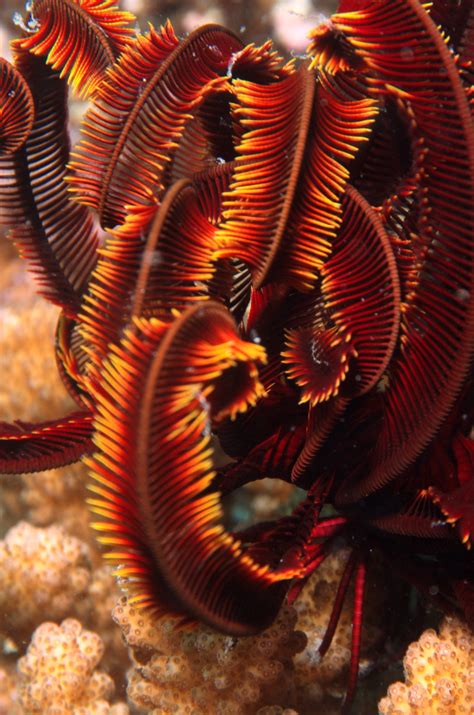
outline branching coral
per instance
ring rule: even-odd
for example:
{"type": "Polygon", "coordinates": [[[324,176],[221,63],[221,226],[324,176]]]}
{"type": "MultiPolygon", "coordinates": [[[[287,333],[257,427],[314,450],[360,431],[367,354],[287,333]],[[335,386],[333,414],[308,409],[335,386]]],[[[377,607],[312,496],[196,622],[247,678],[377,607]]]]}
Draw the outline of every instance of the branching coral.
{"type": "Polygon", "coordinates": [[[105,650],[102,662],[104,668],[115,678],[116,682],[124,682],[126,670],[129,666],[129,659],[121,635],[121,631],[113,621],[111,614],[119,596],[119,589],[110,566],[102,564],[92,572],[91,579],[86,599],[76,605],[75,612],[80,620],[90,629],[99,633],[104,644],[105,650]]]}
{"type": "Polygon", "coordinates": [[[38,474],[26,474],[21,476],[20,501],[26,513],[26,519],[36,526],[48,526],[54,523],[63,527],[67,533],[87,542],[91,548],[95,562],[101,557],[95,554],[95,543],[89,525],[89,516],[87,506],[85,502],[86,495],[85,480],[86,475],[84,465],[78,464],[38,474]]]}
{"type": "Polygon", "coordinates": [[[389,687],[387,696],[379,702],[379,715],[466,715],[474,712],[474,634],[465,623],[454,617],[447,616],[440,626],[439,635],[432,629],[426,630],[417,641],[410,645],[404,659],[404,664],[406,683],[396,682],[389,687]]]}
{"type": "Polygon", "coordinates": [[[57,371],[54,350],[54,335],[58,318],[58,308],[45,302],[36,294],[31,277],[25,274],[23,266],[19,266],[19,261],[9,261],[0,280],[1,299],[0,304],[0,318],[2,326],[2,349],[0,353],[0,368],[4,377],[0,390],[0,412],[2,420],[22,419],[27,420],[48,419],[56,417],[72,407],[72,401],[66,391],[57,371]]]}
{"type": "Polygon", "coordinates": [[[304,648],[306,641],[304,634],[295,630],[296,614],[292,608],[284,607],[273,625],[256,637],[239,639],[221,635],[201,624],[192,630],[180,628],[180,619],[165,617],[155,619],[149,613],[137,610],[123,597],[114,610],[114,618],[121,627],[126,641],[131,650],[135,664],[129,675],[128,695],[133,704],[163,715],[172,713],[200,715],[211,713],[222,715],[249,715],[255,713],[284,712],[284,705],[291,705],[295,698],[292,656],[304,648]],[[264,705],[279,705],[276,710],[265,710],[264,705]]]}
{"type": "Polygon", "coordinates": [[[59,624],[44,622],[35,632],[27,652],[18,662],[19,679],[18,686],[18,700],[28,715],[128,715],[128,707],[124,704],[108,705],[115,689],[113,681],[107,674],[97,669],[105,648],[99,634],[83,629],[79,621],[68,619],[59,624]]]}
{"type": "Polygon", "coordinates": [[[20,646],[22,640],[29,637],[34,629],[46,619],[59,620],[72,612],[73,606],[78,599],[85,597],[91,580],[91,573],[87,546],[77,538],[67,535],[62,528],[54,525],[43,529],[34,527],[26,522],[21,522],[10,530],[0,545],[0,631],[9,636],[20,646]]]}

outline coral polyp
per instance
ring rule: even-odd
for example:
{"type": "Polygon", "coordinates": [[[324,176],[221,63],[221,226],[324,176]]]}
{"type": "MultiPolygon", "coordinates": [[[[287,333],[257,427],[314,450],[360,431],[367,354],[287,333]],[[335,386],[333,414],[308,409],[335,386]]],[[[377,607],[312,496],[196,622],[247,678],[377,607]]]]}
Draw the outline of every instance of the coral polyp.
{"type": "Polygon", "coordinates": [[[270,44],[244,46],[236,33],[218,25],[206,25],[179,39],[170,23],[138,33],[134,17],[106,0],[34,0],[21,37],[12,43],[13,63],[0,59],[0,207],[21,256],[36,275],[41,295],[61,308],[56,337],[57,368],[78,410],[45,423],[0,423],[0,472],[13,473],[50,469],[84,458],[90,474],[89,503],[98,537],[128,592],[129,606],[184,622],[198,620],[231,636],[254,635],[273,623],[285,601],[294,602],[307,579],[342,541],[349,550],[320,652],[329,648],[349,589],[353,588],[352,650],[346,705],[350,706],[357,680],[366,575],[375,549],[393,570],[444,609],[462,613],[473,625],[474,569],[470,551],[474,532],[473,358],[474,354],[474,129],[473,114],[474,10],[470,0],[341,0],[338,13],[311,32],[306,59],[285,61],[270,44]],[[306,495],[290,515],[233,532],[223,516],[222,497],[265,477],[298,485],[306,495]],[[89,101],[77,146],[69,148],[68,90],[89,101]]]}

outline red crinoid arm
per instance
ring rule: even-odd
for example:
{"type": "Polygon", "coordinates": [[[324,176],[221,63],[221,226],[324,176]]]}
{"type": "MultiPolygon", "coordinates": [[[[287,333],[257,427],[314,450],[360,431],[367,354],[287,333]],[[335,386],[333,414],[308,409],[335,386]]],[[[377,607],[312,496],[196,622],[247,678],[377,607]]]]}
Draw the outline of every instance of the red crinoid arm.
{"type": "Polygon", "coordinates": [[[461,540],[470,549],[474,540],[474,441],[459,434],[454,440],[453,447],[457,469],[456,473],[460,486],[449,493],[444,493],[440,488],[432,487],[428,490],[433,500],[439,507],[445,516],[448,523],[456,524],[461,540]]]}
{"type": "Polygon", "coordinates": [[[67,125],[67,86],[41,59],[29,54],[15,41],[13,46],[17,67],[28,83],[35,105],[35,120],[25,145],[15,155],[8,166],[6,179],[0,186],[0,207],[12,228],[11,235],[36,278],[42,295],[49,300],[60,305],[70,314],[77,313],[81,295],[96,259],[98,236],[91,217],[85,208],[71,203],[64,180],[69,154],[69,141],[67,125]]]}
{"type": "Polygon", "coordinates": [[[356,352],[357,383],[353,392],[359,396],[368,391],[378,382],[391,360],[399,331],[400,307],[400,287],[396,263],[389,238],[379,217],[357,190],[348,185],[343,202],[343,224],[334,245],[333,255],[323,268],[321,289],[325,299],[324,304],[336,326],[338,334],[349,338],[356,352]]]}
{"type": "Polygon", "coordinates": [[[226,414],[235,415],[257,399],[263,389],[257,378],[256,363],[266,357],[262,347],[239,339],[231,317],[223,306],[209,301],[191,307],[170,325],[154,319],[136,321],[135,330],[127,333],[120,346],[113,347],[104,367],[101,380],[93,389],[98,411],[95,422],[97,451],[88,462],[94,479],[91,489],[98,496],[90,500],[93,510],[104,518],[96,526],[104,535],[101,540],[112,548],[108,558],[122,565],[117,574],[132,578],[127,585],[134,593],[134,602],[145,607],[185,612],[227,632],[241,635],[258,631],[273,619],[282,601],[290,578],[298,574],[298,569],[272,571],[266,563],[259,563],[246,553],[246,548],[221,525],[222,515],[218,493],[210,488],[215,476],[210,433],[212,421],[226,414]]]}
{"type": "Polygon", "coordinates": [[[413,462],[438,431],[458,396],[471,364],[474,344],[474,132],[468,101],[452,54],[424,8],[415,0],[373,3],[366,11],[333,17],[334,24],[345,33],[367,65],[375,90],[410,103],[416,125],[413,131],[424,143],[425,150],[420,153],[418,175],[421,211],[418,229],[429,248],[420,270],[418,284],[406,302],[400,352],[393,364],[390,385],[385,393],[385,407],[381,430],[373,451],[372,466],[361,480],[351,485],[345,485],[340,501],[355,500],[385,484],[413,462]]]}
{"type": "Polygon", "coordinates": [[[63,466],[80,460],[82,456],[92,450],[92,413],[78,412],[58,420],[45,422],[34,425],[18,421],[12,424],[0,423],[0,473],[17,474],[41,471],[63,466]]]}
{"type": "Polygon", "coordinates": [[[210,92],[223,90],[227,85],[226,74],[231,56],[242,48],[241,43],[232,33],[216,25],[207,25],[196,30],[180,43],[168,23],[158,34],[152,27],[148,35],[138,37],[134,46],[128,49],[109,73],[106,81],[100,86],[95,103],[86,115],[83,125],[83,138],[74,154],[70,177],[71,189],[81,203],[90,205],[98,209],[103,227],[111,227],[124,221],[128,206],[156,204],[156,197],[163,191],[165,170],[190,118],[210,92]]]}
{"type": "Polygon", "coordinates": [[[149,233],[151,223],[156,212],[156,206],[144,206],[130,211],[124,224],[117,229],[108,233],[104,245],[98,249],[98,260],[89,282],[88,288],[80,309],[80,320],[86,344],[99,356],[104,357],[108,349],[108,343],[118,341],[125,326],[130,319],[135,285],[145,246],[145,238],[149,233]]]}
{"type": "Polygon", "coordinates": [[[348,185],[343,202],[343,223],[333,245],[333,253],[322,269],[321,297],[317,292],[314,324],[310,327],[303,327],[290,332],[287,339],[289,350],[282,353],[283,362],[287,364],[286,373],[302,388],[301,401],[310,401],[311,407],[340,393],[341,383],[346,385],[348,374],[352,374],[353,382],[346,390],[346,394],[361,395],[368,391],[379,381],[392,356],[398,335],[400,312],[400,288],[396,264],[391,245],[380,218],[363,197],[352,187],[348,185]],[[329,316],[330,324],[324,325],[324,316],[329,316]]]}
{"type": "Polygon", "coordinates": [[[55,342],[55,356],[59,374],[69,394],[81,409],[94,409],[88,391],[87,377],[90,365],[89,345],[85,341],[80,321],[74,320],[61,313],[58,320],[55,342]]]}
{"type": "Polygon", "coordinates": [[[15,168],[16,160],[15,153],[19,152],[30,134],[33,126],[35,109],[33,97],[28,85],[18,69],[0,57],[0,105],[2,109],[0,119],[0,225],[9,225],[22,217],[22,208],[16,185],[15,168]]]}
{"type": "Polygon", "coordinates": [[[117,56],[130,44],[135,33],[133,26],[136,20],[132,13],[121,11],[113,4],[114,0],[33,0],[29,27],[37,30],[20,41],[22,47],[36,55],[44,56],[47,64],[55,71],[60,71],[60,78],[66,76],[69,83],[80,97],[85,98],[93,94],[104,77],[106,69],[113,64],[117,56]]]}
{"type": "MultiPolygon", "coordinates": [[[[240,138],[240,129],[234,134],[236,128],[231,119],[230,103],[232,95],[228,91],[209,94],[193,114],[191,120],[187,123],[173,156],[168,174],[170,182],[184,178],[192,178],[195,173],[207,171],[216,164],[218,169],[224,161],[229,165],[235,157],[235,144],[240,138]]],[[[266,84],[287,77],[293,70],[292,63],[284,64],[277,52],[273,51],[271,40],[260,46],[249,45],[231,56],[227,72],[228,76],[266,84]]]]}
{"type": "Polygon", "coordinates": [[[0,118],[0,156],[16,152],[24,145],[33,127],[34,115],[34,104],[33,97],[27,83],[18,70],[6,60],[0,57],[0,104],[2,108],[0,118]]]}
{"type": "Polygon", "coordinates": [[[349,179],[349,168],[361,144],[368,139],[368,134],[377,112],[377,104],[373,99],[343,100],[326,87],[318,85],[315,102],[316,108],[311,133],[307,143],[301,177],[290,214],[284,242],[272,272],[272,279],[285,281],[299,290],[307,291],[313,288],[324,263],[331,254],[332,245],[342,222],[342,198],[349,179]]]}
{"type": "Polygon", "coordinates": [[[310,42],[307,49],[307,53],[311,58],[311,67],[318,66],[326,75],[335,75],[341,72],[350,72],[357,69],[362,63],[344,34],[336,29],[330,19],[313,28],[308,35],[310,42]]]}
{"type": "Polygon", "coordinates": [[[328,623],[322,640],[318,650],[321,657],[324,657],[331,645],[340,617],[342,609],[347,592],[357,561],[358,557],[354,549],[350,554],[341,576],[328,623]]]}
{"type": "Polygon", "coordinates": [[[296,458],[302,447],[304,441],[305,429],[304,424],[292,425],[291,430],[286,426],[278,428],[273,434],[252,448],[244,458],[222,470],[221,487],[226,493],[246,484],[264,478],[277,478],[284,481],[290,481],[291,470],[296,458]]]}
{"type": "Polygon", "coordinates": [[[193,176],[193,181],[197,190],[200,206],[203,213],[210,222],[215,225],[222,219],[222,206],[225,192],[228,190],[232,175],[235,169],[235,162],[231,162],[221,163],[206,170],[198,173],[193,176]]]}
{"type": "Polygon", "coordinates": [[[131,315],[138,317],[170,317],[172,310],[182,311],[192,303],[209,297],[208,286],[214,275],[213,254],[215,246],[215,228],[201,212],[196,190],[189,180],[184,179],[175,183],[166,193],[153,221],[143,254],[137,279],[131,315]]]}
{"type": "Polygon", "coordinates": [[[81,318],[85,337],[102,356],[106,354],[108,343],[118,341],[124,327],[132,316],[170,318],[173,309],[182,310],[193,302],[208,297],[206,284],[213,276],[212,254],[215,244],[213,237],[216,228],[201,214],[196,191],[189,180],[179,180],[167,191],[158,209],[152,206],[131,209],[124,224],[110,234],[103,248],[99,250],[100,258],[94,272],[82,307],[81,318]]]}
{"type": "MultiPolygon", "coordinates": [[[[351,182],[372,205],[380,205],[395,189],[400,178],[409,169],[409,144],[406,129],[399,115],[398,109],[394,101],[383,101],[382,106],[383,110],[378,115],[371,132],[369,144],[363,147],[356,160],[355,166],[351,167],[351,182]]],[[[311,42],[308,48],[308,54],[312,59],[311,66],[318,68],[322,83],[327,86],[341,99],[360,99],[375,95],[368,84],[363,61],[343,33],[330,20],[315,28],[310,34],[311,42]]]]}
{"type": "Polygon", "coordinates": [[[435,506],[428,490],[422,489],[404,506],[398,505],[396,511],[390,514],[367,519],[367,523],[387,533],[420,538],[439,539],[452,539],[452,531],[443,518],[442,511],[435,506]]]}
{"type": "Polygon", "coordinates": [[[340,712],[345,715],[349,712],[354,696],[356,688],[359,671],[362,620],[363,610],[364,593],[366,576],[366,563],[361,556],[355,568],[354,585],[354,602],[351,651],[351,657],[347,689],[343,705],[340,712]]]}
{"type": "Polygon", "coordinates": [[[339,335],[336,326],[326,327],[321,324],[316,324],[311,327],[306,327],[288,331],[286,339],[287,349],[282,352],[282,360],[286,366],[286,374],[301,388],[300,397],[300,403],[309,402],[311,408],[338,395],[341,384],[346,377],[350,366],[350,358],[357,354],[351,343],[351,334],[339,335]]]}
{"type": "Polygon", "coordinates": [[[221,258],[236,257],[246,262],[252,271],[254,287],[258,288],[266,279],[283,237],[296,189],[311,119],[316,82],[315,77],[303,66],[296,72],[278,82],[263,86],[257,83],[239,80],[233,82],[235,120],[243,127],[243,132],[236,150],[235,172],[223,204],[223,218],[216,235],[218,248],[216,256],[221,258]]]}
{"type": "Polygon", "coordinates": [[[305,476],[309,475],[309,469],[313,460],[338,420],[344,412],[350,399],[339,396],[337,398],[317,405],[309,410],[308,417],[305,443],[293,466],[291,477],[292,481],[298,484],[304,482],[305,476]]]}

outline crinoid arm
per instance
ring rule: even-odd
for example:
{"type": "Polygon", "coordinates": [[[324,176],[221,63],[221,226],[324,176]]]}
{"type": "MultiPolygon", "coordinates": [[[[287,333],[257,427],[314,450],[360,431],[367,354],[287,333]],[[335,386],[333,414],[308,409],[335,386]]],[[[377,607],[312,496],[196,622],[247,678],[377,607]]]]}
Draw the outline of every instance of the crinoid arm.
{"type": "Polygon", "coordinates": [[[94,93],[100,82],[104,79],[106,71],[131,42],[135,32],[133,25],[136,20],[132,13],[120,10],[113,4],[113,0],[34,0],[31,4],[31,16],[28,22],[30,28],[37,28],[20,41],[21,48],[43,58],[53,71],[60,73],[60,77],[66,76],[69,83],[80,97],[87,97],[94,93]]]}
{"type": "Polygon", "coordinates": [[[35,277],[40,293],[47,299],[61,306],[70,315],[77,314],[82,294],[95,262],[99,238],[92,216],[84,208],[71,203],[64,179],[69,158],[69,145],[67,99],[67,85],[42,59],[31,54],[22,48],[19,40],[13,43],[16,70],[26,84],[34,106],[34,120],[25,142],[13,154],[2,161],[2,178],[0,184],[0,208],[3,214],[2,221],[11,227],[10,237],[17,245],[20,254],[35,277]]]}
{"type": "Polygon", "coordinates": [[[92,206],[98,211],[102,225],[108,229],[123,223],[127,215],[126,206],[154,206],[164,187],[165,172],[182,137],[189,120],[191,111],[195,112],[208,96],[219,90],[224,91],[227,85],[226,74],[232,55],[242,49],[240,41],[229,31],[216,25],[208,25],[195,30],[185,41],[179,42],[169,23],[158,32],[152,28],[122,55],[119,61],[110,72],[106,81],[100,85],[94,104],[86,115],[83,125],[83,138],[74,153],[69,180],[72,192],[81,203],[92,206]]]}
{"type": "Polygon", "coordinates": [[[92,413],[78,412],[61,419],[37,424],[31,424],[18,421],[14,423],[0,423],[0,472],[6,474],[17,474],[41,471],[63,466],[80,460],[82,456],[92,450],[92,413]]]}
{"type": "Polygon", "coordinates": [[[461,541],[470,549],[474,539],[474,441],[466,437],[460,436],[454,441],[453,450],[455,455],[457,467],[456,473],[459,483],[458,487],[449,492],[445,492],[437,487],[431,487],[429,493],[444,515],[448,523],[456,525],[461,541]]]}
{"type": "Polygon", "coordinates": [[[2,109],[0,124],[0,157],[13,154],[24,145],[33,127],[35,110],[33,97],[27,82],[17,68],[4,59],[0,57],[0,98],[2,109]]]}
{"type": "Polygon", "coordinates": [[[421,200],[417,229],[428,249],[420,268],[418,284],[404,302],[400,353],[393,365],[390,386],[385,395],[384,421],[373,452],[372,466],[362,478],[344,484],[339,496],[341,504],[359,498],[392,480],[414,461],[437,433],[458,397],[472,364],[474,324],[473,280],[474,182],[474,128],[468,100],[452,53],[424,7],[416,0],[371,4],[357,12],[337,15],[333,18],[334,25],[344,33],[366,65],[374,92],[410,103],[414,123],[413,135],[423,137],[424,147],[416,155],[418,194],[421,200]],[[411,51],[404,56],[403,50],[409,40],[411,51]],[[405,70],[400,69],[400,56],[405,64],[405,70]]]}
{"type": "Polygon", "coordinates": [[[226,632],[242,635],[260,630],[273,619],[291,580],[302,568],[273,569],[268,562],[255,560],[247,547],[223,528],[219,494],[210,488],[215,475],[210,434],[212,423],[226,415],[236,415],[255,402],[263,391],[255,366],[266,358],[262,347],[240,340],[226,308],[210,301],[189,308],[171,324],[154,319],[137,321],[119,346],[113,348],[104,368],[101,381],[93,392],[98,408],[95,422],[97,451],[88,461],[93,477],[91,507],[102,519],[96,526],[102,534],[101,540],[110,547],[109,559],[122,565],[118,572],[124,577],[134,576],[130,583],[138,603],[159,610],[164,607],[189,613],[226,632]]]}

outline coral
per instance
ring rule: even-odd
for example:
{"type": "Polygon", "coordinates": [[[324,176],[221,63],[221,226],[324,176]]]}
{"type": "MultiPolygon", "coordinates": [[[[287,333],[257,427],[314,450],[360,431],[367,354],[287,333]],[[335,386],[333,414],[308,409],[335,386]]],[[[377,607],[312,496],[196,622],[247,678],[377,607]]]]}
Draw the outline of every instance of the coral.
{"type": "Polygon", "coordinates": [[[91,579],[91,573],[87,545],[74,537],[67,535],[63,528],[54,525],[43,529],[34,527],[26,522],[21,522],[8,532],[4,540],[0,542],[0,631],[9,636],[21,647],[21,640],[29,637],[34,629],[45,619],[60,620],[71,613],[74,603],[86,595],[91,579]]]}
{"type": "Polygon", "coordinates": [[[22,715],[22,710],[20,706],[17,702],[17,696],[16,689],[17,685],[16,680],[16,676],[11,668],[1,667],[0,670],[0,713],[7,715],[22,715]]]}
{"type": "Polygon", "coordinates": [[[296,614],[293,608],[284,607],[274,624],[258,636],[239,639],[219,634],[204,625],[200,625],[191,630],[180,627],[180,619],[168,617],[156,618],[148,612],[135,609],[124,596],[114,610],[113,617],[122,628],[125,639],[131,650],[135,664],[129,675],[128,696],[134,705],[161,715],[174,713],[199,715],[211,712],[220,715],[241,715],[253,713],[290,713],[294,711],[284,709],[284,704],[291,705],[294,698],[294,674],[292,660],[294,654],[302,649],[306,641],[303,633],[294,630],[296,614]],[[280,708],[267,708],[278,703],[280,708]]]}
{"type": "Polygon", "coordinates": [[[44,301],[36,294],[33,281],[18,261],[9,261],[0,283],[0,321],[2,325],[2,349],[0,355],[0,368],[4,377],[0,390],[0,412],[2,420],[23,419],[30,421],[52,419],[73,408],[73,404],[63,385],[58,373],[54,353],[54,335],[59,312],[57,307],[44,301]]]}
{"type": "MultiPolygon", "coordinates": [[[[319,649],[327,627],[341,575],[350,553],[350,548],[341,548],[329,556],[312,576],[294,604],[298,615],[297,627],[307,634],[308,642],[306,649],[295,656],[296,679],[298,696],[298,708],[305,712],[313,713],[316,706],[325,702],[325,712],[334,702],[327,696],[343,694],[351,655],[353,588],[348,591],[332,643],[324,657],[320,658],[319,649]]],[[[386,595],[382,580],[372,571],[370,578],[378,580],[367,588],[367,599],[362,631],[362,649],[360,666],[361,672],[369,669],[378,645],[386,634],[384,630],[386,595]]]]}
{"type": "Polygon", "coordinates": [[[92,550],[95,546],[95,541],[92,536],[89,524],[89,514],[86,502],[86,471],[84,466],[80,463],[62,468],[38,473],[21,475],[22,488],[20,494],[21,503],[26,509],[26,519],[36,526],[48,526],[54,522],[64,527],[67,533],[87,542],[92,550]]]}
{"type": "Polygon", "coordinates": [[[128,707],[124,704],[108,705],[114,691],[113,680],[105,673],[96,669],[105,649],[99,634],[84,629],[78,620],[68,619],[59,624],[46,622],[40,625],[35,632],[26,655],[19,660],[18,699],[26,713],[52,715],[127,715],[128,707]]]}
{"type": "Polygon", "coordinates": [[[455,617],[446,616],[440,626],[439,635],[432,629],[426,630],[417,641],[410,645],[404,658],[405,683],[397,682],[390,686],[386,697],[379,702],[379,715],[462,715],[474,712],[474,635],[467,625],[455,617]]]}
{"type": "Polygon", "coordinates": [[[77,617],[90,629],[100,634],[104,644],[104,655],[102,661],[103,668],[115,679],[117,683],[125,681],[125,673],[131,664],[121,636],[121,632],[112,619],[112,611],[119,597],[119,589],[113,574],[113,569],[108,565],[102,565],[93,570],[87,596],[83,601],[76,605],[77,617]]]}

